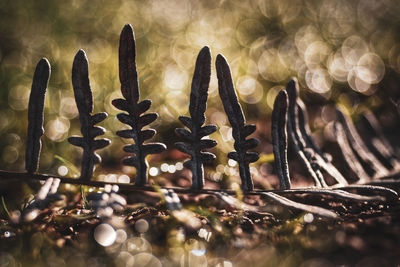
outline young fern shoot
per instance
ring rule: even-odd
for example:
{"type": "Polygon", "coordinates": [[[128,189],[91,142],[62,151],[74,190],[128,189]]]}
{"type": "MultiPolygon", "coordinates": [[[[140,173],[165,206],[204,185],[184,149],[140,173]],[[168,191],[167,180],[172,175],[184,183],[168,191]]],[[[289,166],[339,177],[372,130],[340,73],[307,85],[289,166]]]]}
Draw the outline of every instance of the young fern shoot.
{"type": "Polygon", "coordinates": [[[228,153],[228,158],[232,159],[238,162],[239,166],[239,171],[242,183],[242,191],[253,191],[253,183],[250,172],[249,164],[258,160],[260,156],[255,152],[246,152],[250,149],[256,148],[259,142],[256,138],[245,139],[250,135],[255,132],[256,126],[252,124],[245,125],[245,118],[233,85],[230,68],[225,58],[220,53],[216,60],[216,66],[219,89],[219,94],[229,121],[232,127],[232,135],[235,141],[234,144],[235,151],[228,153]]]}
{"type": "Polygon", "coordinates": [[[43,58],[38,62],[36,67],[33,79],[31,91],[29,100],[28,113],[28,130],[27,135],[26,156],[25,154],[26,162],[26,171],[29,173],[33,173],[37,171],[39,163],[39,158],[42,144],[40,139],[44,132],[43,125],[43,115],[45,99],[45,95],[51,71],[50,65],[47,59],[43,58]]]}
{"type": "Polygon", "coordinates": [[[150,124],[158,118],[158,113],[149,113],[141,115],[150,108],[152,101],[148,100],[139,101],[140,94],[139,90],[138,75],[136,67],[136,60],[135,39],[132,25],[126,24],[121,33],[119,51],[119,76],[121,84],[121,91],[124,99],[115,99],[111,102],[116,108],[126,112],[117,114],[118,120],[125,124],[129,125],[132,129],[117,131],[117,135],[123,138],[132,138],[135,144],[125,146],[123,151],[135,154],[135,156],[124,158],[123,164],[136,167],[137,173],[135,184],[139,186],[145,185],[147,178],[148,163],[146,159],[146,155],[160,153],[166,149],[165,145],[161,143],[154,143],[144,144],[144,141],[152,138],[157,132],[153,129],[142,130],[143,127],[150,124]]]}
{"type": "Polygon", "coordinates": [[[203,152],[202,150],[216,146],[217,142],[211,139],[204,139],[202,138],[216,131],[217,127],[214,125],[201,126],[205,123],[205,116],[206,104],[208,96],[208,90],[211,72],[211,56],[209,47],[205,46],[199,53],[197,59],[191,87],[190,101],[189,110],[191,118],[184,116],[180,116],[179,119],[189,130],[182,128],[178,128],[175,130],[176,134],[182,138],[185,142],[180,142],[174,143],[178,150],[191,156],[191,159],[185,162],[184,166],[190,169],[192,173],[192,188],[198,190],[202,189],[204,185],[204,172],[203,163],[216,159],[215,155],[209,152],[203,152]]]}
{"type": "Polygon", "coordinates": [[[104,148],[110,144],[110,140],[106,139],[99,139],[95,140],[94,138],[105,133],[105,129],[94,125],[104,120],[108,116],[105,112],[94,114],[92,116],[93,108],[93,102],[92,91],[89,79],[88,61],[86,54],[83,50],[79,50],[74,59],[72,70],[72,81],[75,99],[78,108],[82,137],[73,136],[67,139],[70,144],[84,148],[83,151],[81,166],[81,174],[80,178],[84,180],[89,180],[93,175],[94,165],[101,162],[101,157],[93,151],[104,148]]]}

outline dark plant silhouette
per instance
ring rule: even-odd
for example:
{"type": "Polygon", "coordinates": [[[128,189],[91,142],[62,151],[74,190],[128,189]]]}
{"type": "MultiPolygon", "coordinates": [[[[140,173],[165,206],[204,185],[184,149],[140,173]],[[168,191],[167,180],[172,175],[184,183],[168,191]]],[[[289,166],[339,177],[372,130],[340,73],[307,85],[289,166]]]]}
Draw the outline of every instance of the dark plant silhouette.
{"type": "Polygon", "coordinates": [[[351,120],[337,107],[336,112],[338,122],[342,125],[344,132],[347,138],[348,142],[356,157],[366,172],[371,178],[375,178],[386,175],[389,173],[388,171],[377,159],[368,149],[364,142],[363,142],[351,120]]]}
{"type": "Polygon", "coordinates": [[[334,122],[333,129],[335,138],[338,145],[342,154],[345,159],[345,163],[350,170],[354,173],[358,180],[357,183],[365,183],[370,181],[370,177],[369,176],[365,171],[360,162],[358,161],[356,156],[351,148],[351,147],[348,141],[342,125],[340,122],[334,122]]]}
{"type": "Polygon", "coordinates": [[[300,131],[306,144],[307,148],[306,148],[313,156],[311,159],[313,167],[316,169],[324,170],[327,173],[334,179],[335,179],[338,185],[343,186],[347,186],[348,184],[347,180],[344,177],[336,168],[331,162],[332,158],[330,154],[323,153],[316,143],[311,133],[310,126],[309,127],[308,117],[305,105],[301,99],[297,97],[298,118],[300,131]]]}
{"type": "Polygon", "coordinates": [[[256,126],[252,124],[248,125],[245,125],[245,120],[244,115],[236,94],[233,84],[230,68],[225,58],[220,53],[216,60],[216,66],[219,89],[219,94],[230,123],[232,127],[232,135],[235,141],[234,143],[234,147],[236,151],[228,153],[228,157],[238,162],[239,166],[239,171],[242,183],[242,189],[245,191],[249,191],[253,190],[253,183],[250,172],[249,165],[250,163],[255,162],[260,158],[257,152],[247,152],[247,150],[256,148],[259,142],[256,138],[245,139],[256,130],[256,126]]]}
{"type": "Polygon", "coordinates": [[[289,98],[288,119],[288,131],[290,134],[292,143],[295,147],[297,153],[300,157],[305,167],[316,182],[316,187],[330,188],[325,181],[322,171],[324,171],[331,175],[337,182],[334,189],[336,194],[345,194],[344,198],[351,198],[355,200],[360,200],[359,195],[355,194],[350,194],[344,191],[355,191],[359,193],[373,192],[379,195],[390,198],[393,196],[393,190],[381,186],[361,185],[348,185],[347,181],[328,159],[327,155],[321,151],[314,141],[309,128],[307,115],[304,104],[298,96],[299,90],[297,80],[294,79],[289,82],[286,89],[289,98]]]}
{"type": "Polygon", "coordinates": [[[296,79],[294,79],[288,83],[286,90],[289,97],[289,118],[288,127],[290,130],[292,143],[297,147],[298,153],[307,167],[307,171],[315,178],[317,187],[319,182],[321,187],[327,187],[322,171],[324,171],[330,175],[334,179],[335,179],[338,185],[345,186],[349,184],[342,175],[333,165],[330,161],[329,155],[323,153],[319,147],[316,144],[312,136],[308,121],[308,116],[303,102],[299,97],[299,87],[296,79]]]}
{"type": "Polygon", "coordinates": [[[33,79],[31,91],[29,100],[28,113],[28,123],[27,140],[25,160],[25,168],[28,173],[33,173],[37,171],[39,163],[39,158],[42,144],[40,139],[44,132],[43,125],[43,116],[45,97],[47,87],[50,76],[51,70],[50,64],[46,58],[42,58],[38,63],[36,67],[33,79]]]}
{"type": "Polygon", "coordinates": [[[102,112],[92,115],[93,109],[93,100],[88,71],[88,61],[85,53],[83,50],[79,50],[74,59],[72,70],[72,81],[76,103],[78,108],[82,137],[73,136],[67,139],[72,144],[83,148],[83,152],[81,164],[81,179],[88,180],[93,176],[94,165],[101,162],[100,156],[93,151],[103,148],[110,144],[110,140],[106,139],[99,139],[95,140],[94,138],[105,133],[105,129],[94,125],[102,121],[107,117],[107,113],[102,112]]]}
{"type": "Polygon", "coordinates": [[[323,153],[315,143],[308,124],[308,118],[304,104],[298,97],[299,91],[297,80],[295,79],[289,82],[286,88],[289,98],[289,116],[288,127],[290,135],[290,139],[302,161],[309,173],[313,178],[317,187],[328,187],[323,175],[322,171],[329,173],[338,183],[338,185],[344,186],[348,184],[345,178],[341,174],[330,162],[329,155],[323,153]]]}
{"type": "Polygon", "coordinates": [[[383,130],[374,114],[370,111],[366,111],[361,114],[360,120],[362,127],[363,136],[366,137],[364,140],[370,140],[370,142],[365,142],[368,148],[375,156],[388,170],[393,171],[399,171],[400,167],[399,155],[397,155],[393,147],[383,134],[383,130]]]}
{"type": "Polygon", "coordinates": [[[211,56],[209,47],[205,46],[200,52],[197,58],[191,89],[189,110],[191,118],[184,116],[180,116],[179,119],[189,130],[182,128],[178,128],[175,130],[176,134],[182,138],[185,142],[178,142],[175,144],[178,150],[191,156],[191,159],[185,162],[184,166],[192,170],[192,189],[202,189],[204,185],[204,172],[203,163],[215,159],[215,155],[209,152],[203,152],[202,150],[216,146],[217,142],[210,139],[204,139],[203,137],[215,132],[218,128],[214,125],[201,126],[205,123],[205,114],[211,71],[211,56]]]}
{"type": "Polygon", "coordinates": [[[121,92],[125,99],[115,99],[111,102],[115,107],[128,113],[118,113],[117,118],[123,123],[129,125],[132,129],[117,131],[117,135],[123,138],[132,138],[135,144],[125,146],[123,151],[136,154],[123,160],[123,164],[136,167],[137,173],[135,184],[142,187],[147,181],[147,174],[148,164],[146,158],[147,155],[160,153],[166,149],[165,145],[161,143],[154,143],[144,144],[144,141],[152,138],[157,132],[153,129],[142,130],[143,127],[150,124],[158,118],[158,113],[149,113],[141,115],[151,107],[151,100],[144,100],[138,103],[140,94],[139,91],[138,77],[135,58],[136,58],[135,41],[133,29],[131,25],[125,25],[121,33],[119,51],[119,76],[121,84],[121,92]]]}
{"type": "MultiPolygon", "coordinates": [[[[388,186],[397,184],[400,181],[391,179],[390,175],[381,177],[375,175],[371,177],[367,172],[367,169],[363,166],[362,162],[359,158],[358,153],[362,153],[365,157],[368,155],[373,155],[367,150],[354,152],[354,146],[358,146],[353,144],[354,140],[348,136],[356,133],[356,140],[360,138],[350,120],[337,108],[337,114],[338,120],[334,124],[334,134],[336,137],[337,143],[348,167],[358,178],[357,184],[348,185],[344,187],[338,187],[343,190],[354,190],[360,193],[368,193],[372,192],[375,194],[383,195],[388,199],[393,199],[393,190],[384,186],[388,186]],[[352,134],[350,132],[348,127],[346,131],[344,123],[348,126],[351,125],[352,130],[352,134]]],[[[394,177],[398,177],[398,174],[394,173],[394,177]]]]}
{"type": "MultiPolygon", "coordinates": [[[[332,196],[338,199],[349,201],[371,201],[382,200],[382,197],[372,197],[374,198],[359,195],[336,189],[324,188],[320,189],[313,188],[295,189],[291,189],[291,181],[289,173],[289,168],[287,158],[287,131],[286,133],[288,106],[288,99],[287,92],[284,90],[279,92],[275,100],[272,113],[271,128],[273,147],[275,168],[280,182],[280,189],[287,193],[296,194],[310,194],[318,196],[332,196]]],[[[290,207],[290,201],[281,203],[281,204],[290,207]]],[[[278,201],[273,195],[271,199],[278,201]]],[[[304,210],[309,207],[302,206],[304,210]]],[[[281,197],[280,200],[284,200],[281,197]]]]}
{"type": "MultiPolygon", "coordinates": [[[[328,155],[323,153],[312,137],[305,106],[298,96],[298,86],[296,80],[289,82],[285,91],[281,91],[276,98],[272,115],[272,135],[276,169],[281,185],[280,190],[253,190],[253,183],[249,168],[249,163],[257,161],[259,153],[247,151],[259,145],[256,138],[245,139],[256,130],[255,125],[246,125],[244,115],[234,88],[229,66],[223,55],[217,55],[216,65],[220,97],[233,130],[234,146],[235,151],[228,153],[228,157],[238,162],[244,195],[259,195],[281,206],[309,212],[332,219],[350,214],[337,208],[351,202],[346,208],[361,207],[366,203],[390,202],[399,199],[395,190],[376,185],[399,186],[398,173],[392,173],[384,177],[379,176],[390,170],[390,166],[382,171],[373,155],[362,142],[350,120],[338,111],[338,121],[334,124],[339,143],[345,144],[344,154],[352,156],[345,161],[354,162],[365,176],[364,184],[346,185],[346,181],[331,163],[328,155]],[[287,159],[287,134],[318,188],[304,188],[292,189],[287,159]],[[328,186],[323,178],[322,171],[330,174],[338,183],[333,186],[328,186]],[[371,167],[375,172],[368,174],[364,168],[369,163],[376,165],[371,167]],[[300,197],[311,199],[310,203],[300,203],[296,200],[300,197]]],[[[106,113],[93,114],[93,101],[88,72],[88,61],[84,51],[80,50],[75,57],[72,72],[72,81],[80,118],[82,137],[69,137],[69,143],[83,148],[82,168],[81,179],[44,174],[35,174],[40,150],[40,138],[43,134],[43,109],[45,92],[50,73],[50,67],[46,59],[42,59],[36,67],[29,106],[29,119],[27,153],[27,173],[0,171],[0,177],[5,180],[47,180],[34,202],[26,210],[27,220],[36,216],[42,207],[47,207],[50,202],[63,200],[56,192],[59,182],[106,188],[105,193],[88,195],[99,215],[106,219],[111,215],[110,208],[120,210],[125,204],[125,200],[116,194],[117,184],[101,181],[90,181],[95,165],[101,159],[94,151],[107,146],[110,142],[106,139],[95,140],[94,138],[104,133],[105,129],[93,126],[107,117],[106,113]]],[[[182,206],[176,194],[207,194],[216,196],[231,206],[249,212],[265,215],[269,207],[257,207],[245,204],[238,198],[233,197],[238,192],[231,189],[203,189],[204,181],[203,162],[216,158],[213,154],[202,150],[216,146],[216,141],[202,138],[216,131],[216,125],[204,125],[210,75],[211,54],[208,47],[203,47],[197,59],[192,84],[189,111],[191,117],[183,116],[178,118],[188,128],[180,128],[175,131],[185,141],[177,143],[178,148],[192,157],[184,166],[191,168],[193,175],[193,188],[172,188],[164,186],[160,188],[170,209],[178,209],[182,206]]],[[[147,154],[161,153],[166,146],[160,143],[143,144],[155,135],[155,129],[141,129],[156,120],[158,115],[154,113],[143,114],[151,107],[151,100],[138,101],[140,96],[135,58],[135,41],[132,26],[126,25],[122,31],[120,39],[119,60],[121,88],[123,99],[116,99],[112,102],[115,107],[126,112],[117,115],[118,119],[132,129],[117,131],[117,135],[124,138],[132,138],[135,144],[125,146],[124,151],[136,154],[122,161],[127,165],[135,166],[137,171],[136,186],[129,184],[118,184],[123,192],[158,192],[158,188],[151,186],[145,186],[148,166],[146,159],[147,154]]],[[[386,162],[385,166],[394,163],[394,151],[379,154],[386,162]]],[[[385,142],[377,128],[369,124],[373,136],[385,142]]]]}
{"type": "Polygon", "coordinates": [[[275,100],[272,114],[271,123],[272,130],[271,128],[273,146],[274,160],[276,170],[280,183],[280,189],[290,189],[291,186],[287,158],[287,132],[286,128],[287,124],[287,116],[288,102],[287,95],[286,91],[282,90],[278,94],[275,100]]]}
{"type": "Polygon", "coordinates": [[[316,187],[328,187],[318,166],[312,162],[313,160],[314,154],[312,149],[306,149],[306,142],[303,137],[299,127],[298,108],[297,102],[298,92],[298,86],[297,79],[294,78],[287,84],[286,89],[288,96],[289,101],[288,112],[288,120],[287,125],[288,129],[289,139],[291,143],[294,147],[297,154],[300,158],[302,162],[313,179],[316,187]]]}

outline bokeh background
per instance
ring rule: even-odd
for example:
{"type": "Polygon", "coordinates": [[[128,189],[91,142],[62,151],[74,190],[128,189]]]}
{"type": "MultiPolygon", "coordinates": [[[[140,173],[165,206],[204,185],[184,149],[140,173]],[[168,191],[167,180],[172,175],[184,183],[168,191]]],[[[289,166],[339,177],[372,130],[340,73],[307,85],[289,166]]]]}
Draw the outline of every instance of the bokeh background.
{"type": "MultiPolygon", "coordinates": [[[[162,162],[175,160],[173,151],[174,129],[180,127],[177,116],[187,114],[191,80],[197,54],[204,45],[210,46],[214,60],[218,53],[223,53],[231,66],[236,88],[248,121],[258,124],[257,135],[264,141],[259,151],[266,154],[272,153],[268,131],[271,109],[275,95],[293,76],[298,78],[303,89],[301,93],[312,113],[312,129],[323,134],[323,128],[332,118],[332,103],[339,103],[354,117],[367,107],[377,113],[382,124],[393,132],[393,127],[398,119],[400,58],[400,6],[396,0],[362,0],[358,1],[334,0],[317,1],[295,0],[181,1],[175,0],[115,1],[45,1],[1,0],[0,5],[0,169],[23,170],[27,122],[27,106],[35,64],[43,57],[47,57],[53,67],[46,98],[45,117],[45,132],[40,167],[41,172],[56,173],[65,162],[56,159],[58,155],[78,166],[80,161],[80,150],[70,145],[66,140],[70,135],[79,134],[80,127],[71,84],[72,59],[80,47],[86,51],[90,64],[90,78],[95,100],[95,112],[105,111],[110,115],[101,125],[107,129],[106,137],[112,139],[112,145],[101,151],[103,162],[97,173],[120,168],[120,161],[126,154],[122,150],[125,141],[116,136],[115,132],[124,127],[114,116],[119,112],[111,104],[111,100],[121,96],[118,75],[118,51],[119,35],[125,23],[130,23],[134,28],[137,45],[137,64],[140,78],[141,98],[153,100],[151,111],[159,112],[160,118],[151,126],[159,131],[155,139],[166,143],[169,150],[154,160],[155,166],[160,166],[162,162]]],[[[209,123],[217,124],[219,131],[211,136],[219,142],[216,151],[219,156],[232,150],[231,129],[222,108],[218,93],[216,74],[213,60],[207,115],[209,123]]],[[[216,164],[222,164],[222,173],[227,160],[223,155],[216,164]]]]}

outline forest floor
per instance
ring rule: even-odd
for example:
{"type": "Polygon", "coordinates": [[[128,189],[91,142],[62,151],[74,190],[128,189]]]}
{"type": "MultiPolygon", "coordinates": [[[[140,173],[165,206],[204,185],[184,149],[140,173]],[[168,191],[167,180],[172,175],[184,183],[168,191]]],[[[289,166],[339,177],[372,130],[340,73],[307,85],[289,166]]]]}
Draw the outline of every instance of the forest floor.
{"type": "MultiPolygon", "coordinates": [[[[125,208],[114,212],[112,216],[100,216],[82,200],[78,187],[71,191],[60,189],[66,197],[59,203],[54,203],[43,210],[30,222],[17,222],[15,216],[19,214],[8,207],[9,215],[0,221],[0,266],[180,266],[282,266],[398,266],[400,260],[400,201],[381,203],[340,202],[334,199],[303,195],[291,199],[332,208],[339,216],[337,220],[326,219],[307,213],[281,207],[257,196],[246,196],[241,200],[250,207],[264,207],[256,209],[240,208],[232,206],[213,195],[180,195],[182,209],[171,210],[158,193],[139,192],[125,195],[128,203],[125,208]],[[112,226],[101,231],[97,231],[100,226],[112,226]]],[[[7,203],[12,203],[11,198],[3,203],[3,208],[7,209],[7,203]]]]}

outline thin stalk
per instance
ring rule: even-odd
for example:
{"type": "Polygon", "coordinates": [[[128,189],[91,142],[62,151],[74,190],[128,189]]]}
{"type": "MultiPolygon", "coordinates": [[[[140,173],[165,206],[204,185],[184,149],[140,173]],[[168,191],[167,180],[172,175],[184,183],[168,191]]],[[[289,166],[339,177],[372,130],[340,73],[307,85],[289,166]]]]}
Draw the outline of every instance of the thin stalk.
{"type": "Polygon", "coordinates": [[[4,196],[1,196],[2,204],[2,206],[4,210],[8,216],[10,219],[11,217],[11,215],[5,203],[5,201],[4,196]]]}

